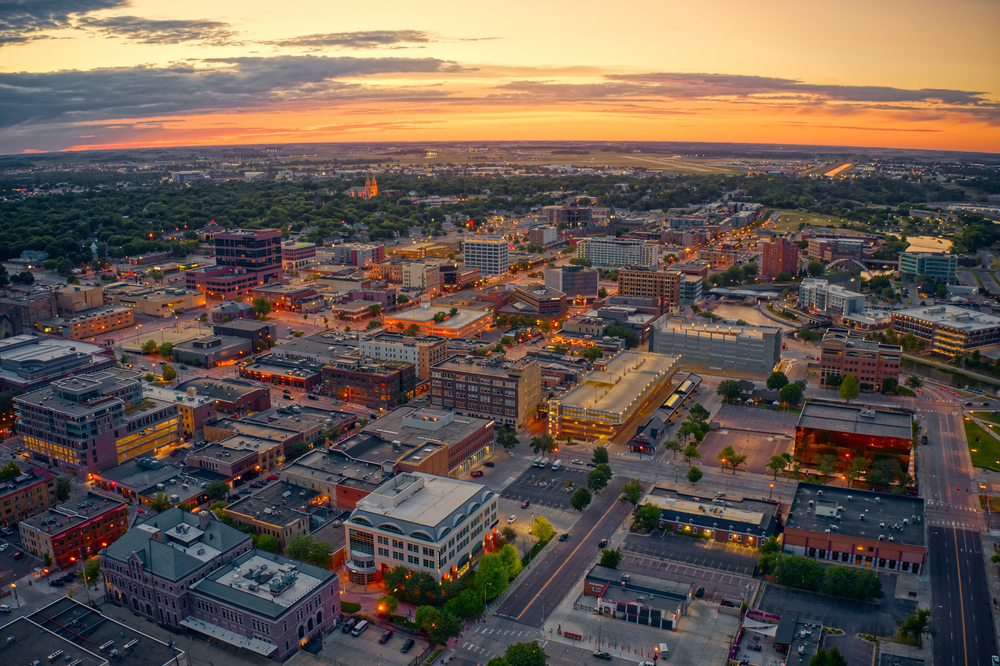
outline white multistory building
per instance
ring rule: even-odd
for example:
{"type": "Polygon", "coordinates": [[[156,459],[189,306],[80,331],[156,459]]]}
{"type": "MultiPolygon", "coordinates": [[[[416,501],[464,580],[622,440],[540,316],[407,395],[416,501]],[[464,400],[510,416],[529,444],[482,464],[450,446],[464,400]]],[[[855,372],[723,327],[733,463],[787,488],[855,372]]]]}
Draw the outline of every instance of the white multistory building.
{"type": "Polygon", "coordinates": [[[601,238],[587,238],[580,241],[577,246],[577,258],[583,259],[590,262],[593,267],[612,267],[635,266],[647,268],[656,268],[658,261],[657,246],[648,244],[644,241],[633,239],[601,238]]]}
{"type": "Polygon", "coordinates": [[[510,267],[509,250],[507,240],[501,235],[492,234],[483,236],[473,236],[466,239],[464,243],[464,260],[467,267],[479,269],[481,275],[486,276],[506,275],[510,267]]]}

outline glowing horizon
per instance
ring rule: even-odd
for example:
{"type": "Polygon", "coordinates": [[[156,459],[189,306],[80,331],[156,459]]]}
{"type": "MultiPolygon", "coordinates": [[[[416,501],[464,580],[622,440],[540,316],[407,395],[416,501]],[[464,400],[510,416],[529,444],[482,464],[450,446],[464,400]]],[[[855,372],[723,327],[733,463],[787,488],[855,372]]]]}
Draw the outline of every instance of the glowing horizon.
{"type": "Polygon", "coordinates": [[[66,150],[271,143],[394,141],[683,141],[845,146],[1000,152],[1000,44],[992,33],[1000,22],[1000,2],[957,0],[944,16],[936,3],[887,1],[874,6],[855,0],[832,6],[808,6],[783,0],[755,4],[718,0],[710,8],[637,0],[621,11],[604,3],[568,5],[512,0],[502,5],[435,0],[420,7],[397,0],[332,9],[314,0],[298,0],[279,6],[259,1],[202,3],[181,0],[168,7],[145,0],[47,0],[13,0],[19,12],[0,25],[0,153],[66,150]]]}

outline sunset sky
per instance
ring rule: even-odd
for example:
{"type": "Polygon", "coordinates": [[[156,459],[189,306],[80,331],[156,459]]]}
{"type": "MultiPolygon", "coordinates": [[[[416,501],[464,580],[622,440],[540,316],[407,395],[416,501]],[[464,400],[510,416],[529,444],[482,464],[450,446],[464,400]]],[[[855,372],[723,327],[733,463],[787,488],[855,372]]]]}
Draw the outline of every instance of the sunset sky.
{"type": "Polygon", "coordinates": [[[562,0],[322,2],[307,0],[231,0],[154,2],[137,0],[0,0],[0,153],[117,147],[343,141],[642,140],[844,145],[1000,152],[1000,3],[996,0],[843,0],[837,2],[703,0],[685,3],[657,0],[587,2],[562,0]]]}

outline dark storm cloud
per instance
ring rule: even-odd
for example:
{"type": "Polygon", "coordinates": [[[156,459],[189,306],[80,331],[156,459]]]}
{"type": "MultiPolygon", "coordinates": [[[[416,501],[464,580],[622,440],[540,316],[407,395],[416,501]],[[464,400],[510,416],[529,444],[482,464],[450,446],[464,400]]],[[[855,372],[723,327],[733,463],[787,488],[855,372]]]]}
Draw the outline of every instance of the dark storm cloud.
{"type": "Polygon", "coordinates": [[[79,28],[88,29],[103,37],[121,39],[127,42],[145,44],[164,44],[197,43],[213,46],[222,46],[240,43],[235,32],[228,23],[204,20],[155,20],[132,16],[116,16],[105,18],[84,17],[75,24],[79,28]]]}
{"type": "Polygon", "coordinates": [[[613,97],[687,99],[723,98],[742,99],[769,97],[777,99],[798,99],[804,101],[839,102],[877,104],[936,103],[961,107],[992,107],[996,104],[984,98],[985,92],[938,89],[910,90],[892,87],[809,84],[798,80],[770,77],[716,74],[651,73],[630,75],[607,75],[604,82],[580,85],[537,81],[518,81],[498,86],[499,95],[514,99],[545,98],[557,101],[578,101],[613,97]]]}
{"type": "Polygon", "coordinates": [[[455,71],[455,64],[436,59],[324,57],[310,56],[279,56],[267,58],[256,57],[220,58],[201,61],[207,68],[179,66],[162,68],[144,67],[34,73],[0,73],[0,127],[59,120],[77,122],[231,109],[235,112],[255,109],[271,103],[311,102],[337,99],[348,91],[363,88],[359,84],[340,82],[338,78],[383,74],[425,73],[455,71]]]}
{"type": "Polygon", "coordinates": [[[71,27],[71,19],[79,17],[85,14],[102,10],[119,8],[128,5],[127,0],[0,0],[0,48],[6,45],[21,43],[43,38],[42,31],[71,27]]]}
{"type": "Polygon", "coordinates": [[[357,49],[394,48],[414,44],[425,44],[435,41],[435,37],[429,33],[417,30],[379,30],[375,31],[344,32],[315,34],[270,41],[260,42],[261,44],[286,48],[302,48],[315,50],[333,48],[359,50],[357,49]]]}

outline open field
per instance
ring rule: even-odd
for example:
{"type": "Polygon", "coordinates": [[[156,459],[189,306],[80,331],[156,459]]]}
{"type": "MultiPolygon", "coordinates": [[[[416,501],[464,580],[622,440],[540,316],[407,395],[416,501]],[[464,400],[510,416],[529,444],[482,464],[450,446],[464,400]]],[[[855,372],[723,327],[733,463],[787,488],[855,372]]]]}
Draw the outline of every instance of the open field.
{"type": "Polygon", "coordinates": [[[783,210],[779,219],[774,228],[777,231],[781,231],[785,232],[798,230],[798,225],[803,222],[809,225],[820,227],[838,226],[849,221],[839,218],[817,214],[793,210],[783,210]]]}
{"type": "Polygon", "coordinates": [[[971,421],[964,421],[966,439],[970,450],[971,461],[974,466],[988,468],[1000,472],[1000,466],[997,462],[1000,458],[1000,441],[977,424],[971,421]]]}

